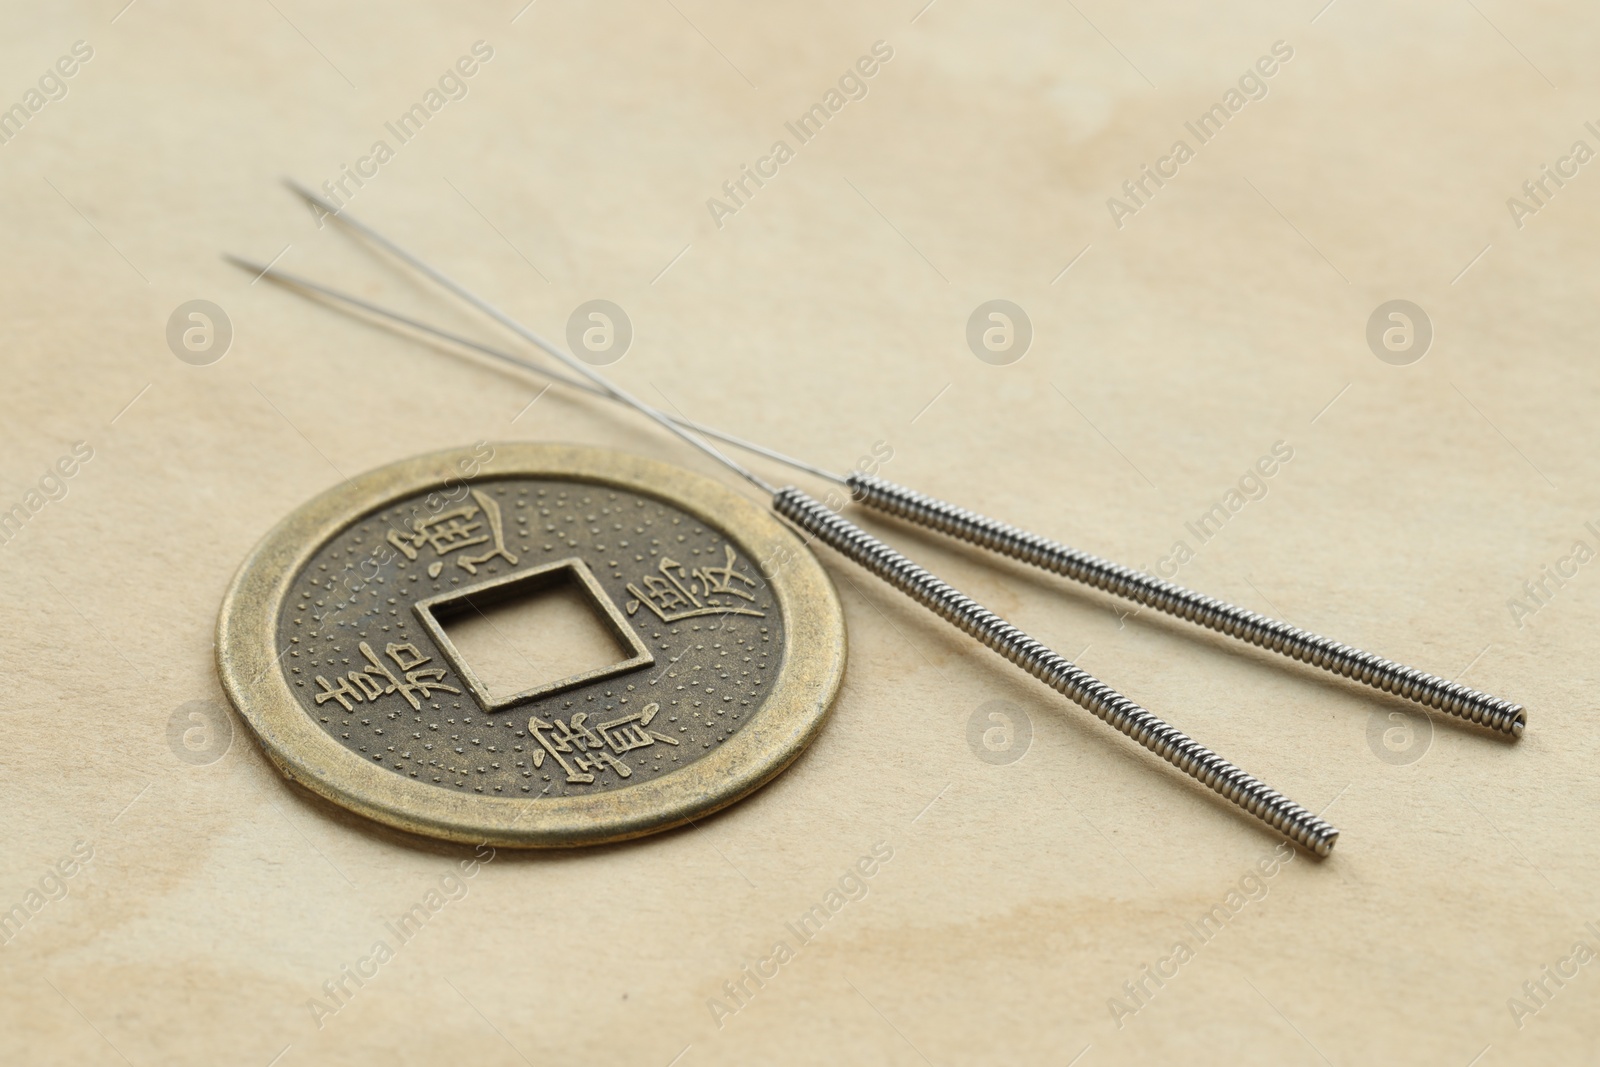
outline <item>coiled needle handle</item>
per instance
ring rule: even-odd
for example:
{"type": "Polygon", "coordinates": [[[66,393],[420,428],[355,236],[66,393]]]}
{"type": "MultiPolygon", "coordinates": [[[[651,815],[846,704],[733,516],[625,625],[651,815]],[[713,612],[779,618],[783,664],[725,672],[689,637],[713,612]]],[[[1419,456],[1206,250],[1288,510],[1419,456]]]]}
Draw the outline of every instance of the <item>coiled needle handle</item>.
{"type": "Polygon", "coordinates": [[[1522,706],[1372,654],[1062,544],[871,475],[856,472],[845,479],[854,499],[867,506],[1214,630],[1516,738],[1525,729],[1526,715],[1522,706]]]}
{"type": "Polygon", "coordinates": [[[1321,857],[1330,854],[1339,830],[1206,748],[851,523],[799,489],[786,486],[773,496],[774,511],[1104,721],[1294,842],[1321,857]]]}

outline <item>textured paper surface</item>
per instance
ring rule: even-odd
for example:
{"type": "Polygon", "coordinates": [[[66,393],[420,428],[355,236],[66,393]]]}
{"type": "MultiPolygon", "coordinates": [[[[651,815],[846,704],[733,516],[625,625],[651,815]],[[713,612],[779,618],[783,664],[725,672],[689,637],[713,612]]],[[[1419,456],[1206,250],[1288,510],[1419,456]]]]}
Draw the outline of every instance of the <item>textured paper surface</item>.
{"type": "Polygon", "coordinates": [[[1572,153],[1600,151],[1593,12],[1578,3],[1113,5],[929,4],[510,3],[391,7],[111,3],[8,6],[0,39],[0,105],[21,104],[27,119],[0,148],[6,417],[0,423],[0,510],[22,505],[28,521],[0,547],[6,833],[0,903],[25,919],[0,950],[0,1048],[7,1063],[679,1063],[1583,1062],[1597,1055],[1600,969],[1573,945],[1600,950],[1594,697],[1600,588],[1594,284],[1600,165],[1572,153]],[[277,180],[335,181],[346,165],[369,172],[349,206],[552,337],[585,300],[615,301],[634,328],[617,380],[659,403],[839,469],[892,448],[888,477],[1374,651],[1528,704],[1527,737],[1509,744],[1307,669],[888,523],[864,521],[943,576],[1343,830],[1333,858],[1257,868],[1278,841],[1174,771],[831,555],[852,638],[847,687],[818,743],[774,784],[697,828],[582,853],[494,856],[397,837],[291,789],[239,726],[217,759],[184,707],[221,699],[211,660],[215,609],[238,562],[276,520],[341,477],[422,451],[499,439],[595,442],[712,469],[635,418],[350,319],[222,264],[223,249],[278,263],[490,340],[504,336],[295,203],[277,180]],[[221,361],[191,366],[168,349],[168,316],[194,298],[223,307],[234,335],[221,361]],[[1022,360],[993,366],[968,347],[968,317],[995,298],[1024,308],[1034,335],[1022,360]],[[1434,336],[1421,360],[1393,366],[1368,347],[1368,316],[1396,298],[1423,308],[1434,336]],[[482,40],[492,52],[407,142],[387,130],[482,40]],[[442,903],[403,945],[386,926],[433,891],[442,903]],[[93,453],[65,482],[39,481],[78,441],[93,453]],[[786,127],[820,103],[829,119],[804,142],[786,127]],[[47,75],[81,40],[94,54],[58,83],[47,75]],[[1219,103],[1228,120],[1203,141],[1186,127],[1219,103]],[[817,904],[831,916],[808,942],[790,927],[817,904]],[[1226,517],[1203,542],[1189,527],[1220,502],[1226,517]],[[839,82],[882,41],[872,77],[839,82]],[[1189,927],[1223,906],[1207,941],[1189,927]]]}

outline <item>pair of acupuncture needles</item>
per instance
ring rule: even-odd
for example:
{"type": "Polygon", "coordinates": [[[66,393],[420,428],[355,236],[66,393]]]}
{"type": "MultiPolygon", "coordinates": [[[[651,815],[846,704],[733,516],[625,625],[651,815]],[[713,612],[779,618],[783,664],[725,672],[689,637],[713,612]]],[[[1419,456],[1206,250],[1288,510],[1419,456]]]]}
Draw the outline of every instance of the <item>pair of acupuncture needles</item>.
{"type": "Polygon", "coordinates": [[[1322,857],[1331,853],[1338,830],[1206,748],[917,565],[796,487],[776,488],[703,439],[709,437],[846,487],[855,502],[1301,661],[1517,738],[1526,724],[1523,707],[1193,591],[859,471],[839,475],[765,447],[653,408],[341,208],[291,181],[290,188],[301,197],[577,373],[578,379],[303,277],[229,255],[228,260],[260,277],[329,299],[632,408],[705,453],[768,495],[776,513],[848,558],[1299,845],[1322,857]]]}

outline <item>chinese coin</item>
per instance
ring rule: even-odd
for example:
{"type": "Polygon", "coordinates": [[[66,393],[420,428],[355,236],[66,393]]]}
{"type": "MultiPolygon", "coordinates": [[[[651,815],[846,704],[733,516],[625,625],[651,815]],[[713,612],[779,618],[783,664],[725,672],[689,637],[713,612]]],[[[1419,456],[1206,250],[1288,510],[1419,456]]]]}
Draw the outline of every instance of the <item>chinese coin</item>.
{"type": "Polygon", "coordinates": [[[224,599],[218,626],[218,669],[229,698],[282,773],[317,793],[377,821],[429,836],[506,846],[569,846],[621,840],[678,825],[732,803],[779,774],[820,730],[843,675],[846,639],[837,593],[816,559],[767,510],[710,479],[640,457],[575,445],[484,444],[405,460],[352,479],[304,504],[270,532],[245,561],[224,599]],[[506,611],[549,602],[562,610],[512,618],[506,611]]]}

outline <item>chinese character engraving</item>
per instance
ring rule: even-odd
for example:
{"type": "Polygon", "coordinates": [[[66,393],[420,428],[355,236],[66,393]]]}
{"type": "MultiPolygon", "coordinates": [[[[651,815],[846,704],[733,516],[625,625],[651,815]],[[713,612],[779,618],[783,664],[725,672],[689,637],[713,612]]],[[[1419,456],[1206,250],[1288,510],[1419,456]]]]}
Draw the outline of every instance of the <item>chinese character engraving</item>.
{"type": "Polygon", "coordinates": [[[470,574],[476,574],[479,566],[498,556],[515,566],[519,559],[505,546],[502,516],[498,501],[474,488],[470,495],[477,502],[413,520],[411,535],[404,535],[392,529],[385,535],[388,542],[413,562],[417,560],[424,545],[431,546],[437,556],[443,557],[452,552],[491,543],[492,547],[481,555],[464,554],[455,558],[457,565],[470,574]],[[481,512],[483,521],[473,521],[481,512]]]}
{"type": "Polygon", "coordinates": [[[629,615],[634,614],[641,604],[650,608],[663,622],[670,623],[701,616],[734,614],[764,617],[765,613],[745,605],[755,600],[756,580],[735,568],[736,557],[732,545],[725,545],[725,562],[720,566],[703,564],[691,570],[669,557],[663,557],[657,567],[657,574],[645,574],[638,584],[630,583],[625,587],[633,598],[626,606],[629,615]]]}
{"type": "Polygon", "coordinates": [[[603,741],[586,727],[587,713],[577,711],[566,723],[557,718],[553,723],[536,716],[529,719],[529,730],[544,750],[532,753],[535,768],[542,766],[545,753],[549,753],[567,774],[567,783],[592,784],[595,780],[595,772],[609,766],[622,778],[631,777],[632,769],[605,749],[603,741]]]}
{"type": "Polygon", "coordinates": [[[678,741],[648,728],[660,708],[653,702],[624,717],[588,728],[588,712],[575,712],[566,723],[557,718],[552,722],[535,716],[529,720],[529,730],[543,749],[531,754],[534,768],[542,767],[547,752],[567,774],[566,781],[572,784],[593,784],[596,773],[609,767],[623,780],[632,776],[632,768],[619,757],[630,751],[651,746],[658,742],[678,746],[678,741]]]}
{"type": "Polygon", "coordinates": [[[656,741],[675,746],[679,745],[677,740],[648,728],[659,710],[659,703],[652,702],[624,717],[597,725],[595,729],[604,742],[619,756],[631,750],[652,746],[656,741]]]}
{"type": "Polygon", "coordinates": [[[316,704],[321,705],[335,699],[347,711],[353,710],[354,703],[374,702],[382,696],[398,692],[417,710],[421,710],[421,700],[428,699],[433,689],[458,695],[460,690],[445,684],[446,671],[440,667],[422,668],[431,659],[425,656],[412,644],[387,644],[385,652],[398,668],[398,674],[380,659],[368,643],[364,641],[357,646],[369,663],[364,671],[349,671],[336,686],[319,674],[315,679],[321,690],[314,696],[316,704]]]}

